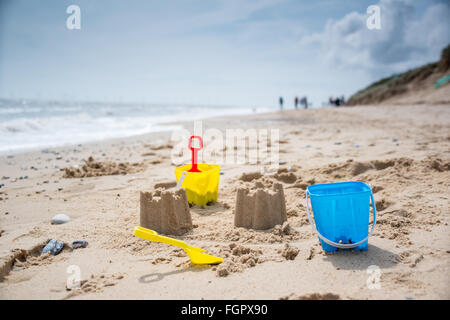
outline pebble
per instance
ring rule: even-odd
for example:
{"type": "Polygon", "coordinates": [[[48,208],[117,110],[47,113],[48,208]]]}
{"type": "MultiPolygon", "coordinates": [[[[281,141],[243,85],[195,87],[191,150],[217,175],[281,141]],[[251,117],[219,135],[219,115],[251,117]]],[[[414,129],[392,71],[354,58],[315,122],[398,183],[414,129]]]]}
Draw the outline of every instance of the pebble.
{"type": "Polygon", "coordinates": [[[70,217],[68,215],[64,214],[56,214],[51,220],[51,224],[62,224],[70,221],[70,217]]]}
{"type": "Polygon", "coordinates": [[[84,248],[86,248],[88,244],[88,242],[83,240],[75,240],[77,241],[73,241],[72,246],[73,249],[84,248]]]}
{"type": "Polygon", "coordinates": [[[53,255],[55,255],[59,254],[62,250],[64,246],[64,243],[61,241],[57,241],[59,240],[51,239],[42,250],[42,252],[43,254],[49,252],[53,255]]]}

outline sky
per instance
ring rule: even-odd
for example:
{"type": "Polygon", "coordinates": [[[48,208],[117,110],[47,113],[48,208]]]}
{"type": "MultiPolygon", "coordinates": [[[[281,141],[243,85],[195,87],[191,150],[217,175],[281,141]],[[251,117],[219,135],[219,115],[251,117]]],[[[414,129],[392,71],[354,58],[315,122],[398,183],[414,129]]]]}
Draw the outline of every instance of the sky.
{"type": "Polygon", "coordinates": [[[0,98],[177,104],[224,105],[260,107],[278,106],[278,96],[283,96],[289,108],[295,96],[307,96],[314,106],[319,106],[331,96],[350,95],[379,79],[439,59],[441,49],[450,43],[450,1],[398,0],[339,0],[332,1],[270,0],[255,1],[233,0],[182,0],[176,1],[104,0],[0,0],[0,98]],[[67,7],[74,4],[81,9],[81,30],[70,30],[66,27],[67,7]],[[381,30],[369,30],[366,25],[367,9],[371,4],[380,6],[381,30]]]}

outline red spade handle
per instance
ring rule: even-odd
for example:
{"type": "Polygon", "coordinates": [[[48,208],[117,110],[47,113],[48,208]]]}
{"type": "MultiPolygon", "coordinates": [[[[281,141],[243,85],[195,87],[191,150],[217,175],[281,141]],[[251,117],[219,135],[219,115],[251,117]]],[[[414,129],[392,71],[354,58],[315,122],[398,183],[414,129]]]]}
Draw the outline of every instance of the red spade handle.
{"type": "Polygon", "coordinates": [[[199,149],[200,151],[203,147],[203,141],[201,137],[199,136],[191,136],[189,139],[189,141],[188,148],[192,150],[192,166],[190,170],[187,171],[190,172],[201,172],[197,167],[197,154],[199,149]],[[200,143],[200,144],[199,148],[196,148],[192,147],[192,140],[194,139],[198,139],[200,143]]]}

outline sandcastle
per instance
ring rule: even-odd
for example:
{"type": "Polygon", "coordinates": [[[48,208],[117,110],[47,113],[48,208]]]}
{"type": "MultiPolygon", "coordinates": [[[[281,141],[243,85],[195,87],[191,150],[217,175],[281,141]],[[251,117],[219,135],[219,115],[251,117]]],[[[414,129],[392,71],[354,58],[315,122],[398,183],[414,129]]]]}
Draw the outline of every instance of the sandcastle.
{"type": "Polygon", "coordinates": [[[234,223],[236,227],[242,227],[262,230],[271,228],[277,225],[282,225],[287,219],[286,208],[283,187],[280,183],[275,183],[273,186],[273,190],[265,190],[261,188],[257,188],[255,191],[251,191],[247,188],[240,188],[237,190],[235,211],[235,218],[234,223]]]}
{"type": "Polygon", "coordinates": [[[174,235],[181,235],[193,228],[189,207],[185,190],[180,188],[180,189],[157,190],[154,192],[140,192],[140,225],[145,228],[151,229],[163,234],[174,235]]]}

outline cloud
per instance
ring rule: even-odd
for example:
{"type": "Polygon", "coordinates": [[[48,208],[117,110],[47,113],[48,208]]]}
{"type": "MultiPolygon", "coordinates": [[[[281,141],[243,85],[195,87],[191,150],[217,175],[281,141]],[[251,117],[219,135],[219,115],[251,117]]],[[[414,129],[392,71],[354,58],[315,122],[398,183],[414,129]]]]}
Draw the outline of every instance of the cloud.
{"type": "Polygon", "coordinates": [[[397,72],[429,62],[437,60],[443,47],[450,43],[450,4],[438,3],[430,5],[420,18],[414,15],[414,6],[407,1],[382,0],[376,5],[380,6],[381,22],[381,30],[369,30],[366,25],[367,17],[366,13],[351,12],[339,20],[329,20],[323,32],[309,35],[302,38],[300,42],[302,46],[312,47],[317,50],[320,61],[328,65],[343,69],[354,68],[363,69],[375,77],[397,72]]]}

